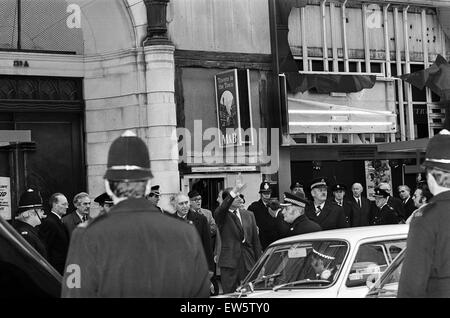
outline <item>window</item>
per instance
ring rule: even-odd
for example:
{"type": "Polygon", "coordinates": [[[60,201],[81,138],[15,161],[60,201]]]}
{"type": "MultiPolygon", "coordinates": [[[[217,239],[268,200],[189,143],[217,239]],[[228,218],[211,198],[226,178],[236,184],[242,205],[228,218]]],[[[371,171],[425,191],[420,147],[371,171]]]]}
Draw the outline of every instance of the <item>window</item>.
{"type": "Polygon", "coordinates": [[[406,240],[399,240],[397,241],[375,242],[364,244],[360,246],[351,268],[346,284],[347,287],[353,287],[366,286],[366,280],[375,280],[385,271],[387,267],[398,254],[406,247],[406,240]]]}

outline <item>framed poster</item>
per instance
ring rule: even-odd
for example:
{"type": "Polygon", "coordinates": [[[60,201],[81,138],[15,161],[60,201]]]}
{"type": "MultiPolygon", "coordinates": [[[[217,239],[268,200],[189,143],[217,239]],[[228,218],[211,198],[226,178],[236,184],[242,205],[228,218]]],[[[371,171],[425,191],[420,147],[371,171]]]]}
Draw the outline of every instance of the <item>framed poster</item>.
{"type": "Polygon", "coordinates": [[[366,188],[367,198],[373,201],[375,196],[373,196],[375,188],[381,183],[384,182],[389,184],[392,189],[392,183],[391,168],[389,165],[389,160],[366,160],[365,163],[366,188]]]}
{"type": "Polygon", "coordinates": [[[0,216],[4,218],[6,220],[10,220],[11,218],[11,197],[10,178],[8,177],[0,177],[0,216]]]}
{"type": "Polygon", "coordinates": [[[215,75],[215,88],[216,98],[217,118],[219,133],[219,146],[223,147],[238,146],[244,144],[253,144],[252,120],[251,116],[250,81],[249,70],[241,70],[234,69],[222,72],[215,75]],[[244,130],[248,131],[251,133],[245,133],[244,130]]]}

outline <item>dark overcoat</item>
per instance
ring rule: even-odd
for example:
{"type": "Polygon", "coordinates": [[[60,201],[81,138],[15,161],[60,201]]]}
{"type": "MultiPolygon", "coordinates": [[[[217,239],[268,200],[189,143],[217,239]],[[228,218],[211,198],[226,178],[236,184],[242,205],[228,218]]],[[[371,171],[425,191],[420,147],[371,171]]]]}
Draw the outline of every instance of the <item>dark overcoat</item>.
{"type": "Polygon", "coordinates": [[[422,207],[415,213],[411,221],[407,241],[407,248],[404,261],[401,272],[398,294],[399,297],[430,297],[434,298],[443,297],[450,298],[450,215],[449,211],[450,203],[450,191],[445,191],[433,197],[428,204],[422,207]]]}
{"type": "Polygon", "coordinates": [[[61,274],[63,274],[66,259],[69,245],[70,237],[68,232],[66,228],[60,219],[53,212],[48,212],[46,218],[42,220],[42,223],[39,227],[39,235],[42,239],[46,247],[48,258],[49,263],[61,274]]]}
{"type": "Polygon", "coordinates": [[[21,234],[28,243],[36,249],[36,251],[40,253],[43,257],[47,259],[47,253],[44,242],[39,237],[37,229],[29,224],[28,223],[17,220],[14,223],[14,227],[17,231],[17,232],[21,234]]]}
{"type": "Polygon", "coordinates": [[[321,213],[317,217],[316,210],[314,204],[306,205],[305,209],[305,213],[308,218],[321,226],[322,230],[328,230],[341,228],[345,228],[349,226],[346,220],[343,208],[339,206],[328,201],[326,201],[321,213]]]}
{"type": "Polygon", "coordinates": [[[177,298],[208,297],[210,284],[206,259],[199,236],[195,227],[163,214],[144,198],[131,198],[117,203],[108,213],[80,225],[73,231],[67,262],[67,271],[75,265],[80,269],[80,288],[75,288],[73,282],[74,278],[73,273],[66,272],[63,278],[62,297],[164,297],[177,298]]]}

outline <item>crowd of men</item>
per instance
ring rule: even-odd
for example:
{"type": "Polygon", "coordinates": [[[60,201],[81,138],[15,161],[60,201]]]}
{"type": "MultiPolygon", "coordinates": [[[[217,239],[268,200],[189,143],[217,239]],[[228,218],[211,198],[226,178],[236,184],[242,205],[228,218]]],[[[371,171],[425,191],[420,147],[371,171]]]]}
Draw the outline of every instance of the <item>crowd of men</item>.
{"type": "Polygon", "coordinates": [[[176,213],[165,211],[159,207],[160,187],[149,183],[152,176],[147,147],[143,141],[129,131],[113,142],[108,155],[108,167],[105,176],[105,192],[94,200],[103,208],[96,218],[90,217],[91,200],[88,193],[82,192],[74,196],[73,203],[76,209],[67,215],[68,201],[63,193],[55,193],[49,199],[51,210],[44,215],[41,196],[31,188],[22,194],[14,226],[23,237],[64,276],[64,280],[70,279],[69,265],[75,264],[81,268],[81,283],[75,287],[63,283],[62,297],[205,297],[218,294],[221,288],[223,293],[234,292],[266,248],[273,242],[284,237],[324,230],[362,226],[405,223],[420,216],[433,196],[425,182],[419,185],[412,196],[410,188],[406,184],[397,187],[399,198],[393,197],[390,184],[380,183],[374,192],[374,202],[364,197],[361,183],[354,183],[348,192],[346,185],[339,183],[330,186],[325,178],[320,177],[310,181],[306,186],[299,182],[293,183],[281,201],[273,197],[270,182],[261,182],[259,190],[260,199],[245,207],[245,199],[242,193],[246,185],[238,182],[234,188],[223,189],[218,196],[219,207],[213,212],[202,207],[202,196],[194,189],[187,194],[178,193],[170,199],[176,213]],[[329,187],[333,195],[327,195],[329,187]]]}

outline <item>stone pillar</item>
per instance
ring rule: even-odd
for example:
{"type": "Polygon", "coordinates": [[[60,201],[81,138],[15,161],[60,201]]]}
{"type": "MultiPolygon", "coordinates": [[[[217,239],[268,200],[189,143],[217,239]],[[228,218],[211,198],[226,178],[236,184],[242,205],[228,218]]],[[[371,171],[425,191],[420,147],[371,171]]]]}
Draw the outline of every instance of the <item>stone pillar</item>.
{"type": "Polygon", "coordinates": [[[173,45],[152,45],[144,47],[146,70],[147,114],[147,121],[146,136],[150,153],[151,167],[154,177],[152,184],[160,184],[161,199],[159,205],[164,209],[172,211],[169,202],[170,195],[180,191],[180,179],[178,167],[178,147],[176,129],[176,113],[174,79],[175,72],[174,57],[174,51],[175,49],[173,45]]]}

